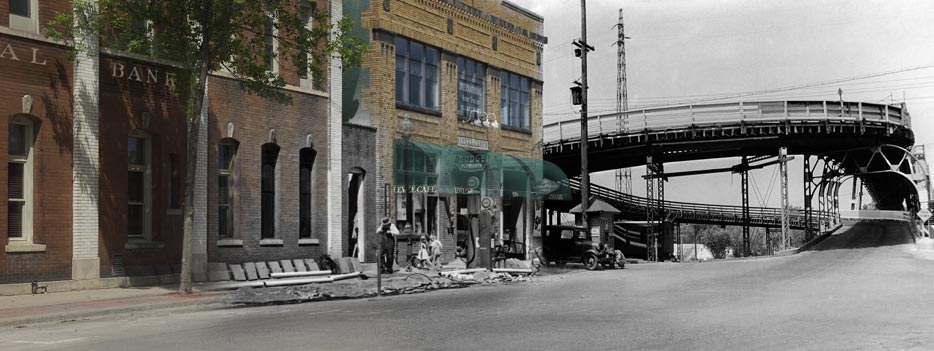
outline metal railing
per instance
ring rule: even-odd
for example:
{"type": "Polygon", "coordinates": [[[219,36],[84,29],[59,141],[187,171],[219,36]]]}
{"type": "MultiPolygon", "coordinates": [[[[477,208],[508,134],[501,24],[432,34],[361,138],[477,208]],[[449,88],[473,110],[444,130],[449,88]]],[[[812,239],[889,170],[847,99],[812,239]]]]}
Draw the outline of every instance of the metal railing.
{"type": "MultiPolygon", "coordinates": [[[[904,106],[858,102],[822,101],[760,101],[689,105],[640,109],[592,116],[588,118],[588,133],[590,137],[608,134],[637,134],[655,130],[663,130],[745,123],[749,124],[783,122],[822,121],[830,121],[856,123],[863,122],[877,122],[910,127],[910,116],[903,110],[904,106]]],[[[580,140],[580,119],[564,120],[543,125],[544,142],[548,143],[567,140],[580,140]]]]}
{"type": "MultiPolygon", "coordinates": [[[[695,221],[734,225],[741,225],[743,216],[742,206],[723,205],[670,201],[664,201],[664,214],[666,218],[677,221],[686,222],[695,221]]],[[[623,193],[591,183],[590,188],[591,194],[602,198],[621,211],[629,213],[645,214],[648,206],[646,198],[623,193]]],[[[750,224],[757,226],[767,226],[771,227],[780,226],[781,222],[781,208],[749,207],[750,224]]],[[[789,214],[789,224],[794,228],[805,228],[805,218],[803,210],[792,210],[789,214]]],[[[814,223],[810,223],[814,229],[820,228],[820,223],[833,221],[836,217],[835,213],[814,211],[814,223]]],[[[568,180],[570,188],[578,193],[580,189],[580,179],[573,178],[568,180]]]]}

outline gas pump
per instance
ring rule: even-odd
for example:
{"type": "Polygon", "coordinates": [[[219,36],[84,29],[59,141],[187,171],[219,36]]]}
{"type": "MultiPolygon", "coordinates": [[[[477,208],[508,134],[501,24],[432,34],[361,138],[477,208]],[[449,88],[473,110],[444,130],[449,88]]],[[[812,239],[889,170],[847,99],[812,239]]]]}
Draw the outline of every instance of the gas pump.
{"type": "Polygon", "coordinates": [[[491,243],[492,235],[492,220],[490,211],[485,210],[481,212],[479,219],[480,227],[478,238],[477,260],[480,268],[491,268],[492,254],[492,247],[491,243]]]}

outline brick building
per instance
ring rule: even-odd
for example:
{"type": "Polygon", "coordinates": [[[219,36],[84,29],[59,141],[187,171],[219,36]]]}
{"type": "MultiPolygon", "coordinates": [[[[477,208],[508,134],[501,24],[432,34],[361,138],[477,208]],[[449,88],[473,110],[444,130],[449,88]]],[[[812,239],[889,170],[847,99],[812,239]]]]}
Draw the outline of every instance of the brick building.
{"type": "MultiPolygon", "coordinates": [[[[542,178],[541,144],[542,132],[542,50],[547,41],[543,34],[543,18],[506,0],[467,1],[451,0],[345,1],[343,12],[359,23],[356,34],[370,44],[360,69],[344,70],[344,101],[345,140],[374,145],[375,165],[370,154],[345,153],[344,166],[367,163],[366,173],[365,216],[344,219],[345,238],[355,231],[366,233],[358,246],[360,258],[373,263],[377,257],[374,230],[381,216],[391,217],[404,234],[411,233],[413,237],[438,235],[444,245],[444,261],[454,259],[456,246],[464,246],[469,260],[489,258],[489,237],[494,245],[511,243],[520,256],[526,254],[536,230],[541,206],[539,190],[542,178]]],[[[349,203],[344,215],[358,212],[349,203]]],[[[400,260],[408,252],[403,241],[400,260]]]]}
{"type": "MultiPolygon", "coordinates": [[[[187,161],[186,116],[170,90],[177,67],[171,62],[97,47],[96,33],[79,33],[76,40],[91,47],[68,60],[69,48],[42,35],[42,28],[59,12],[72,10],[70,0],[13,0],[0,2],[0,105],[6,132],[0,134],[0,153],[7,161],[0,163],[0,195],[7,198],[0,213],[0,283],[59,280],[82,280],[127,276],[147,276],[177,273],[181,254],[183,222],[181,208],[187,161]]],[[[207,107],[202,114],[195,200],[194,250],[195,278],[203,279],[209,262],[233,263],[317,257],[325,252],[339,257],[345,250],[342,236],[345,163],[341,155],[343,134],[370,130],[344,126],[341,119],[341,92],[339,60],[331,59],[324,85],[314,86],[310,77],[298,77],[297,69],[282,59],[270,68],[285,78],[292,105],[283,105],[246,94],[226,72],[217,72],[209,78],[207,107]]],[[[341,17],[341,0],[325,2],[333,20],[341,17]]],[[[349,144],[363,150],[371,146],[361,137],[349,144]]]]}

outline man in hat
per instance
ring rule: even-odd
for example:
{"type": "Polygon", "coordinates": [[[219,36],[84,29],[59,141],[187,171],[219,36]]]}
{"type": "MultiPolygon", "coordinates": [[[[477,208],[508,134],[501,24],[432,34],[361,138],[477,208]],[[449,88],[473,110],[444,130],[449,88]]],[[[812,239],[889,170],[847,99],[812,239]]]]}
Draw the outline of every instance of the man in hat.
{"type": "Polygon", "coordinates": [[[380,241],[379,269],[386,273],[392,273],[393,269],[395,246],[395,233],[392,229],[392,224],[390,218],[384,217],[381,222],[381,224],[377,231],[377,235],[380,241]]]}

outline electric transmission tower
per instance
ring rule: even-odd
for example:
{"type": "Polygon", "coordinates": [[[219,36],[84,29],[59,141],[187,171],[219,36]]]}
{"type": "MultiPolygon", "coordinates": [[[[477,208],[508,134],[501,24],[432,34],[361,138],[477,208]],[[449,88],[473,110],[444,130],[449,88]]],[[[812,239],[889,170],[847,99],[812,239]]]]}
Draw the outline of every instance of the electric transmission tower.
{"type": "MultiPolygon", "coordinates": [[[[625,40],[630,38],[625,36],[622,8],[619,12],[618,24],[614,25],[618,30],[618,39],[616,43],[618,49],[617,76],[617,82],[616,109],[618,114],[628,110],[628,100],[626,70],[625,51],[625,40]]],[[[617,191],[629,194],[632,194],[631,171],[629,168],[616,170],[616,183],[617,191]]],[[[618,125],[618,132],[628,132],[628,116],[619,115],[617,123],[618,125]]]]}

